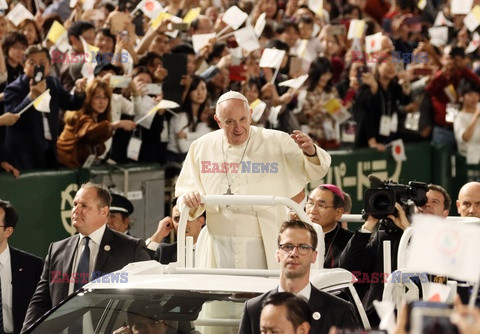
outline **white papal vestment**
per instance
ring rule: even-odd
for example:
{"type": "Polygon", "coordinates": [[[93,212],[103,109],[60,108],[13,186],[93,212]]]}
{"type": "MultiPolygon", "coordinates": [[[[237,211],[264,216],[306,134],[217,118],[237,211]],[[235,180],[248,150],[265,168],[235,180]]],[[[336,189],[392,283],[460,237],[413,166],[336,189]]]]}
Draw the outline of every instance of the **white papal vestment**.
{"type": "MultiPolygon", "coordinates": [[[[175,195],[180,196],[186,192],[196,190],[202,195],[217,195],[226,194],[230,184],[232,194],[245,195],[273,195],[291,198],[303,190],[308,182],[321,180],[327,172],[331,161],[330,155],[317,146],[317,156],[312,158],[305,156],[292,138],[287,133],[250,126],[250,139],[240,146],[229,145],[222,129],[205,135],[192,143],[176,184],[175,195]]],[[[270,208],[263,207],[207,206],[207,227],[203,229],[198,240],[195,263],[196,267],[225,268],[274,269],[278,268],[275,258],[278,232],[281,224],[288,219],[286,209],[281,206],[270,208]]],[[[191,219],[198,217],[204,211],[200,208],[191,214],[191,219]]],[[[323,241],[323,235],[319,235],[319,240],[323,241]]],[[[318,255],[323,260],[323,254],[318,255]]]]}

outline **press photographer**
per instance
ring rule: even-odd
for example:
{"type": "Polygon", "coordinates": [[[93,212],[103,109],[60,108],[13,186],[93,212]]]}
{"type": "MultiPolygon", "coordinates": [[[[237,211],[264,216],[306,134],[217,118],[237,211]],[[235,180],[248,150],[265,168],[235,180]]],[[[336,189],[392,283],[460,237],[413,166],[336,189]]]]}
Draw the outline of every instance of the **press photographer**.
{"type": "MultiPolygon", "coordinates": [[[[407,185],[398,184],[391,181],[382,181],[373,175],[369,176],[372,187],[366,190],[364,198],[364,214],[365,224],[353,235],[340,257],[339,266],[353,272],[360,272],[372,277],[384,272],[383,242],[389,240],[391,244],[391,268],[392,272],[397,269],[397,257],[399,243],[404,230],[410,226],[409,218],[413,214],[415,205],[422,206],[427,202],[426,193],[428,188],[426,184],[417,182],[412,182],[407,185]]],[[[361,299],[373,329],[377,327],[380,320],[373,306],[373,300],[382,300],[383,286],[381,281],[373,281],[354,284],[361,299]]]]}

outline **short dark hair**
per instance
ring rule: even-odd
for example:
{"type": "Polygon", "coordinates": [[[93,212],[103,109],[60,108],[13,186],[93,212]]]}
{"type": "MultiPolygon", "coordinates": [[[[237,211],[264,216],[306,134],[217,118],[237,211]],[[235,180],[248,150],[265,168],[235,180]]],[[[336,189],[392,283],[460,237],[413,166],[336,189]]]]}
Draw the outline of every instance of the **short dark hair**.
{"type": "Polygon", "coordinates": [[[279,39],[275,39],[277,38],[270,40],[266,47],[269,48],[274,48],[280,50],[284,50],[287,54],[289,50],[289,46],[284,42],[279,39]]]}
{"type": "Polygon", "coordinates": [[[96,34],[100,33],[104,36],[111,39],[113,42],[113,47],[115,50],[116,40],[116,36],[111,32],[110,28],[101,28],[96,31],[96,34]]]}
{"type": "Polygon", "coordinates": [[[4,37],[2,42],[2,46],[5,58],[8,58],[8,52],[11,47],[17,43],[19,43],[23,45],[27,48],[28,46],[28,42],[24,34],[17,31],[11,31],[6,33],[4,37]]]}
{"type": "Polygon", "coordinates": [[[451,202],[451,198],[447,191],[442,187],[439,185],[433,184],[429,184],[428,186],[428,190],[432,190],[440,192],[443,195],[444,199],[444,210],[450,210],[451,202]]]}
{"type": "Polygon", "coordinates": [[[143,73],[149,75],[153,83],[154,79],[152,75],[148,70],[146,66],[142,65],[138,65],[134,67],[130,74],[132,78],[134,78],[139,75],[143,73]]]}
{"type": "Polygon", "coordinates": [[[95,27],[93,23],[86,21],[75,21],[68,30],[67,35],[69,41],[70,41],[70,37],[73,36],[79,39],[82,34],[86,31],[91,29],[95,29],[95,27]]]}
{"type": "Polygon", "coordinates": [[[43,53],[45,54],[49,62],[51,62],[51,57],[48,49],[40,44],[32,44],[34,45],[30,45],[26,50],[24,54],[24,60],[27,60],[29,56],[33,55],[31,54],[43,53]]]}
{"type": "Polygon", "coordinates": [[[196,55],[196,54],[193,48],[190,44],[185,43],[181,43],[171,48],[170,52],[173,54],[187,54],[196,55]]]}
{"type": "Polygon", "coordinates": [[[9,201],[5,201],[0,199],[0,208],[1,208],[5,211],[4,224],[4,228],[10,227],[15,228],[18,220],[18,215],[15,209],[11,204],[9,201]]]}
{"type": "Polygon", "coordinates": [[[298,25],[293,21],[289,19],[283,19],[277,26],[275,30],[275,31],[277,34],[281,34],[285,32],[288,28],[293,28],[298,34],[299,30],[298,25]]]}
{"type": "Polygon", "coordinates": [[[287,320],[293,325],[294,331],[301,325],[306,322],[311,325],[312,311],[308,302],[303,296],[297,296],[291,293],[287,292],[279,292],[273,294],[266,298],[263,304],[263,308],[268,305],[279,306],[283,306],[287,309],[285,313],[287,320]]]}
{"type": "Polygon", "coordinates": [[[288,220],[290,221],[285,221],[281,226],[279,232],[277,240],[277,243],[280,244],[281,239],[281,235],[285,230],[290,229],[302,229],[307,231],[310,232],[311,238],[312,247],[316,250],[318,243],[318,236],[313,226],[305,222],[298,220],[288,220]]]}
{"type": "Polygon", "coordinates": [[[311,16],[305,15],[301,15],[297,20],[297,24],[301,23],[306,24],[313,25],[314,23],[314,21],[311,16]]]}
{"type": "Polygon", "coordinates": [[[99,207],[107,206],[110,207],[112,199],[110,192],[104,185],[91,182],[88,182],[81,185],[81,189],[85,189],[92,188],[96,190],[97,194],[98,201],[99,207]]]}
{"type": "Polygon", "coordinates": [[[466,57],[465,53],[465,49],[461,47],[453,47],[450,51],[449,55],[453,58],[453,57],[460,56],[461,58],[465,58],[466,57]]]}
{"type": "Polygon", "coordinates": [[[155,59],[159,59],[162,63],[163,65],[163,58],[159,53],[155,52],[147,52],[147,54],[141,58],[139,60],[138,65],[149,66],[151,66],[154,62],[155,59]]]}
{"type": "Polygon", "coordinates": [[[23,30],[28,24],[33,25],[33,27],[37,35],[37,37],[34,43],[40,43],[42,39],[42,35],[37,25],[33,19],[27,19],[29,18],[25,19],[16,27],[20,30],[19,31],[23,30]]]}

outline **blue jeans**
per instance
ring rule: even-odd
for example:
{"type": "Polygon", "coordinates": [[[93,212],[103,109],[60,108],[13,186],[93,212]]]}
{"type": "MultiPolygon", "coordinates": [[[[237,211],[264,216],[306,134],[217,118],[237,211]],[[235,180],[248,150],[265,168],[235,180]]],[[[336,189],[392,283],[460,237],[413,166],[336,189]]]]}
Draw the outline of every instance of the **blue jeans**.
{"type": "Polygon", "coordinates": [[[456,140],[454,135],[453,130],[435,125],[433,129],[432,142],[436,144],[440,144],[445,145],[453,151],[456,151],[456,140]]]}

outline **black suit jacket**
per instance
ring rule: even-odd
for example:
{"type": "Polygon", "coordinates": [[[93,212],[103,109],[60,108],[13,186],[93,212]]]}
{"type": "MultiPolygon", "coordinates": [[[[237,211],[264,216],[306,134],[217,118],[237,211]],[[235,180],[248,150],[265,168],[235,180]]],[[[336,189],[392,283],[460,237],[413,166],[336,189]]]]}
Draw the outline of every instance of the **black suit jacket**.
{"type": "Polygon", "coordinates": [[[9,246],[10,252],[10,256],[12,279],[12,306],[14,329],[15,334],[20,333],[24,321],[28,306],[36,288],[42,272],[43,264],[42,259],[29,253],[23,251],[9,246]]]}
{"type": "Polygon", "coordinates": [[[342,252],[353,235],[353,232],[343,229],[338,223],[335,229],[325,235],[325,244],[326,252],[325,250],[324,268],[339,268],[339,259],[342,252]]]}
{"type": "Polygon", "coordinates": [[[385,230],[379,230],[372,235],[371,233],[363,233],[358,230],[350,240],[340,257],[339,266],[350,271],[354,275],[361,275],[361,280],[354,285],[362,301],[372,328],[378,327],[380,320],[376,311],[373,305],[373,301],[382,299],[384,286],[383,279],[378,273],[384,273],[383,241],[388,240],[391,242],[391,264],[392,272],[397,269],[397,264],[398,248],[403,231],[396,231],[388,234],[385,230]],[[363,275],[367,275],[367,279],[363,278],[363,275]]]}
{"type": "MultiPolygon", "coordinates": [[[[311,296],[310,294],[309,304],[312,310],[312,315],[317,311],[320,315],[320,319],[316,320],[312,317],[312,325],[310,331],[313,334],[328,334],[330,327],[334,326],[342,328],[357,328],[359,327],[353,306],[349,302],[319,290],[312,285],[311,296]]],[[[260,334],[260,316],[264,300],[272,294],[276,293],[279,289],[274,289],[268,292],[247,301],[245,305],[239,331],[240,334],[260,334]]]]}
{"type": "MultiPolygon", "coordinates": [[[[78,234],[71,237],[51,244],[49,248],[40,281],[30,303],[24,324],[24,329],[28,328],[46,312],[58,304],[68,296],[69,282],[51,282],[58,278],[53,275],[63,274],[71,275],[74,258],[79,239],[78,234]]],[[[133,238],[112,230],[106,227],[99,249],[93,272],[100,272],[104,274],[119,270],[131,262],[144,261],[150,260],[144,241],[140,239],[133,238]]]]}
{"type": "Polygon", "coordinates": [[[154,259],[162,264],[168,264],[172,262],[176,262],[177,260],[177,242],[176,242],[172,244],[164,243],[160,243],[155,253],[154,258],[154,259]]]}
{"type": "MultiPolygon", "coordinates": [[[[50,113],[45,113],[39,112],[32,105],[13,126],[7,127],[5,138],[5,157],[11,164],[20,169],[53,168],[57,167],[56,154],[56,146],[57,136],[59,129],[59,110],[77,110],[82,107],[84,99],[84,94],[76,95],[72,95],[63,88],[58,78],[47,76],[45,80],[51,96],[50,107],[50,113]],[[43,118],[42,113],[47,117],[52,139],[50,142],[44,138],[44,133],[43,118]]],[[[30,90],[29,85],[29,79],[26,75],[22,75],[7,86],[4,92],[4,96],[5,110],[13,113],[18,113],[32,101],[28,96],[30,90]]]]}

